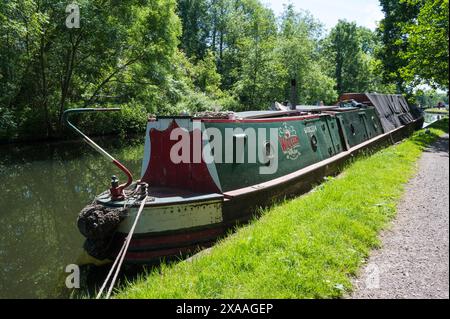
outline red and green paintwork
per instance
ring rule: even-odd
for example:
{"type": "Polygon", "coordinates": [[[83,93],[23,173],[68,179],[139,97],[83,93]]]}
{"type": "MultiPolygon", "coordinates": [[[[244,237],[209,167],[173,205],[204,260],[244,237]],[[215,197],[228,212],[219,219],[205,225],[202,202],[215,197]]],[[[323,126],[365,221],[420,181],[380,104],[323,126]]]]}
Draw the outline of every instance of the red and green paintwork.
{"type": "MultiPolygon", "coordinates": [[[[263,143],[269,142],[270,129],[275,129],[279,132],[278,143],[278,168],[274,174],[259,174],[262,163],[249,161],[249,142],[245,138],[244,149],[239,149],[233,144],[234,155],[231,162],[223,160],[209,165],[203,162],[199,163],[185,163],[173,164],[170,158],[170,150],[179,141],[170,139],[170,134],[173,129],[182,127],[190,131],[193,136],[193,128],[192,119],[161,119],[149,124],[149,128],[146,142],[146,152],[150,152],[148,162],[144,161],[142,180],[156,186],[171,187],[203,192],[218,193],[225,192],[259,184],[291,173],[331,157],[350,147],[354,146],[383,133],[379,120],[373,108],[342,108],[327,114],[272,118],[231,120],[227,119],[199,119],[202,123],[202,130],[214,128],[219,130],[222,136],[226,136],[226,129],[240,129],[245,132],[248,128],[254,130],[257,135],[254,141],[259,141],[258,134],[264,129],[266,139],[262,139],[263,143]],[[285,132],[290,136],[282,136],[285,132]],[[239,150],[243,154],[236,154],[239,150]],[[243,158],[237,160],[238,156],[243,158]]],[[[225,154],[225,143],[222,143],[222,154],[225,154]]],[[[194,149],[191,142],[191,155],[194,149]]]]}

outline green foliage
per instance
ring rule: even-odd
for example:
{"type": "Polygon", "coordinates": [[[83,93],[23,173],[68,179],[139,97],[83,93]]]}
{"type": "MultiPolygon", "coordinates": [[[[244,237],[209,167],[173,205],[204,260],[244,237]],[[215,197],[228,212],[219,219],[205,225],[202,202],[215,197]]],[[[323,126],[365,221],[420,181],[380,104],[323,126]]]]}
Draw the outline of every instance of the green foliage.
{"type": "Polygon", "coordinates": [[[337,90],[339,94],[351,92],[365,92],[378,91],[384,93],[390,93],[391,89],[382,84],[381,71],[381,67],[379,62],[374,55],[379,48],[379,39],[374,32],[366,28],[357,26],[356,23],[340,20],[336,26],[331,31],[329,36],[322,42],[324,58],[332,59],[332,63],[328,63],[328,72],[336,81],[337,90]]]}
{"type": "Polygon", "coordinates": [[[292,77],[297,77],[299,103],[316,103],[321,100],[334,103],[337,97],[332,79],[328,77],[315,59],[317,42],[322,30],[321,26],[310,14],[295,12],[292,6],[286,7],[286,12],[278,19],[274,16],[273,12],[262,5],[260,1],[252,0],[242,0],[238,1],[224,0],[208,1],[179,1],[184,13],[180,16],[185,25],[190,16],[198,17],[197,13],[188,12],[187,8],[202,7],[210,8],[202,14],[203,19],[202,23],[191,21],[189,23],[198,25],[192,28],[201,31],[183,30],[181,48],[192,47],[192,43],[198,43],[199,33],[208,44],[207,48],[203,48],[194,56],[193,67],[197,67],[198,79],[192,78],[196,88],[216,100],[215,106],[235,110],[265,109],[275,101],[284,101],[290,99],[290,81],[292,77]],[[215,84],[213,89],[205,87],[205,76],[213,83],[219,83],[219,77],[214,75],[215,69],[220,77],[219,94],[215,84]],[[204,66],[212,62],[212,53],[217,67],[208,67],[210,74],[204,72],[204,66]]]}
{"type": "Polygon", "coordinates": [[[334,89],[335,81],[325,73],[324,66],[318,63],[316,49],[318,45],[317,39],[320,35],[322,26],[307,13],[303,12],[295,12],[292,5],[286,7],[281,19],[281,28],[277,43],[277,54],[279,55],[284,73],[282,80],[285,97],[289,97],[291,79],[296,80],[298,92],[296,92],[299,104],[317,104],[321,101],[328,104],[334,103],[337,99],[337,95],[334,89]]]}
{"type": "Polygon", "coordinates": [[[315,63],[310,66],[308,74],[307,72],[304,76],[299,84],[299,102],[302,104],[311,104],[315,105],[318,103],[322,102],[326,105],[333,105],[338,99],[338,94],[335,89],[336,81],[331,77],[325,74],[320,65],[315,63]]]}
{"type": "Polygon", "coordinates": [[[275,98],[271,93],[275,90],[279,89],[279,83],[276,72],[277,62],[274,58],[274,52],[276,36],[276,21],[272,12],[255,1],[248,1],[248,7],[241,13],[242,36],[238,44],[239,54],[243,57],[241,61],[240,69],[233,87],[233,92],[238,96],[245,109],[260,109],[268,106],[270,102],[270,97],[275,98]],[[244,15],[247,10],[251,11],[251,15],[244,15]]]}
{"type": "Polygon", "coordinates": [[[449,99],[448,95],[444,93],[440,93],[435,90],[418,90],[415,94],[416,99],[416,103],[421,107],[426,108],[431,108],[437,106],[439,102],[443,102],[447,104],[449,103],[449,99]]]}
{"type": "Polygon", "coordinates": [[[8,140],[15,136],[14,135],[16,130],[17,125],[13,116],[10,110],[6,109],[4,109],[0,107],[0,140],[4,139],[8,140]]]}
{"type": "Polygon", "coordinates": [[[410,21],[416,19],[419,9],[418,5],[412,5],[403,1],[393,0],[380,0],[380,4],[385,15],[384,19],[380,21],[380,24],[378,29],[383,45],[380,49],[377,54],[383,63],[383,79],[385,83],[395,83],[397,93],[404,93],[410,91],[400,73],[400,69],[406,65],[406,63],[402,56],[407,47],[407,34],[405,34],[403,26],[410,21]]]}
{"type": "Polygon", "coordinates": [[[425,83],[434,87],[448,90],[449,84],[449,4],[448,0],[403,0],[410,5],[420,5],[420,9],[417,19],[408,22],[403,28],[405,33],[408,34],[407,49],[401,56],[406,62],[406,64],[400,71],[404,79],[416,85],[425,83]]]}
{"type": "Polygon", "coordinates": [[[194,69],[193,80],[196,87],[203,92],[212,97],[218,97],[222,95],[220,88],[221,84],[221,75],[217,71],[216,63],[216,59],[214,53],[209,50],[203,59],[197,62],[194,69]]]}
{"type": "Polygon", "coordinates": [[[411,93],[415,86],[422,84],[448,91],[448,67],[449,53],[448,49],[449,33],[448,17],[449,13],[449,4],[447,0],[380,0],[385,16],[380,24],[379,31],[382,37],[383,46],[379,52],[380,59],[383,61],[384,79],[386,83],[395,83],[398,92],[404,92],[411,93]]]}
{"type": "MultiPolygon", "coordinates": [[[[134,133],[142,132],[145,129],[147,121],[147,114],[146,109],[139,104],[136,104],[133,100],[127,104],[121,105],[121,111],[114,112],[87,113],[73,118],[74,124],[80,127],[82,127],[84,132],[90,135],[100,135],[134,133]]],[[[102,105],[102,107],[109,107],[109,105],[102,105]]],[[[116,107],[114,104],[112,107],[116,107]]]]}
{"type": "Polygon", "coordinates": [[[20,137],[51,137],[60,135],[60,126],[59,122],[62,112],[68,107],[79,107],[112,103],[122,104],[132,101],[145,105],[147,100],[149,90],[142,90],[142,86],[152,86],[167,85],[166,79],[171,72],[172,58],[177,50],[178,38],[181,32],[180,23],[175,11],[175,0],[162,0],[106,2],[97,0],[83,0],[77,1],[80,7],[80,28],[68,29],[64,22],[67,16],[65,12],[67,1],[46,1],[28,0],[1,2],[0,7],[0,37],[6,41],[0,41],[0,106],[11,110],[16,120],[20,137]]]}
{"type": "Polygon", "coordinates": [[[201,92],[192,92],[183,98],[179,104],[177,104],[177,108],[182,112],[187,114],[192,113],[206,111],[217,110],[221,107],[213,100],[208,97],[208,96],[201,92]]]}
{"type": "Polygon", "coordinates": [[[209,38],[211,23],[211,18],[208,11],[209,1],[203,0],[180,0],[178,3],[178,14],[182,22],[182,26],[183,32],[181,38],[181,47],[183,51],[188,57],[203,58],[208,49],[207,42],[209,38]]]}
{"type": "MultiPolygon", "coordinates": [[[[297,83],[296,101],[300,104],[335,104],[339,93],[373,91],[385,93],[412,91],[412,83],[426,83],[444,88],[448,74],[448,46],[443,44],[448,38],[448,21],[443,18],[448,9],[448,3],[441,0],[380,0],[386,16],[381,24],[378,34],[343,20],[327,35],[322,26],[309,12],[295,11],[293,5],[287,5],[279,18],[259,0],[126,0],[122,1],[78,0],[81,16],[80,29],[68,29],[65,25],[67,1],[41,0],[8,0],[0,3],[0,107],[3,111],[0,139],[59,138],[67,135],[60,123],[61,115],[66,108],[114,105],[129,107],[142,117],[146,113],[171,115],[208,110],[226,109],[235,111],[267,109],[273,102],[291,100],[291,80],[297,83]]],[[[135,114],[124,111],[121,116],[127,117],[132,127],[119,130],[134,131],[135,114]]],[[[86,123],[93,134],[109,131],[99,122],[97,127],[86,123]]]]}

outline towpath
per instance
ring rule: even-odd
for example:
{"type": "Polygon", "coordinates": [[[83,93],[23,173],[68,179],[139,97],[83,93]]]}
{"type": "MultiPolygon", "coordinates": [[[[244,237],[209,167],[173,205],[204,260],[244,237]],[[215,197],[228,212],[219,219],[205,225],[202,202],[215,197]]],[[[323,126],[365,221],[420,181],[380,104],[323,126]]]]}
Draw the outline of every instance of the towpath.
{"type": "Polygon", "coordinates": [[[366,265],[361,271],[361,276],[354,280],[354,292],[347,298],[368,298],[372,299],[389,298],[449,298],[449,140],[447,135],[428,148],[423,154],[419,162],[419,170],[416,176],[407,184],[405,194],[398,207],[397,216],[390,228],[381,235],[382,247],[372,253],[366,265]]]}

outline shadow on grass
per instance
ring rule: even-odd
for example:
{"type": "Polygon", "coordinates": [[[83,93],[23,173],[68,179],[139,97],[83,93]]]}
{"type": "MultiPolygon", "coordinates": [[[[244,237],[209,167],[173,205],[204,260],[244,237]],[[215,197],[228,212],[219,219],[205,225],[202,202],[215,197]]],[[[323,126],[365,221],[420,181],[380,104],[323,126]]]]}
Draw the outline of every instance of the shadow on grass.
{"type": "Polygon", "coordinates": [[[435,142],[428,146],[424,151],[424,152],[433,153],[447,153],[444,155],[441,156],[447,157],[450,155],[448,155],[449,149],[449,141],[448,137],[444,138],[440,138],[435,142]]]}
{"type": "Polygon", "coordinates": [[[432,124],[425,129],[418,132],[413,135],[410,139],[410,141],[419,146],[423,151],[428,147],[434,148],[431,144],[440,138],[440,132],[442,131],[448,134],[449,130],[449,119],[447,118],[438,121],[432,124]]]}
{"type": "Polygon", "coordinates": [[[449,118],[445,118],[435,122],[429,126],[427,127],[431,129],[436,129],[444,131],[445,133],[449,133],[449,118]]]}
{"type": "MultiPolygon", "coordinates": [[[[163,258],[150,264],[130,264],[124,263],[119,273],[113,292],[119,291],[132,284],[133,282],[141,280],[155,273],[161,275],[164,270],[182,261],[188,261],[208,250],[209,246],[204,248],[200,245],[190,253],[163,258]]],[[[108,264],[102,265],[87,264],[80,266],[80,289],[74,289],[67,293],[67,288],[62,288],[65,297],[73,299],[95,299],[103,284],[112,266],[112,262],[108,264]]],[[[110,279],[104,291],[102,298],[105,296],[111,281],[110,279]]],[[[236,228],[230,229],[228,235],[238,230],[238,225],[236,228]]],[[[225,235],[218,238],[217,242],[227,237],[225,235]]]]}

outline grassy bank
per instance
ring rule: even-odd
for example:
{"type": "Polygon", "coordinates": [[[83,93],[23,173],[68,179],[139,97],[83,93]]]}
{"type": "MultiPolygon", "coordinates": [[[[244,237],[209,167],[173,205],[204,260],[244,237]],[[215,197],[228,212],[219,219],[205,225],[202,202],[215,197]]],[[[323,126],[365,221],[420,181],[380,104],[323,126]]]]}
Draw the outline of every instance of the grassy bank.
{"type": "Polygon", "coordinates": [[[445,109],[433,108],[429,108],[431,109],[425,109],[425,112],[429,113],[438,114],[447,114],[448,116],[449,112],[449,111],[445,109]]]}
{"type": "Polygon", "coordinates": [[[337,178],[330,179],[306,195],[283,203],[265,212],[262,217],[217,244],[210,252],[190,262],[186,261],[163,267],[127,285],[115,295],[118,298],[338,298],[351,288],[350,276],[355,274],[371,250],[379,244],[378,234],[395,215],[397,202],[402,194],[403,186],[416,170],[416,162],[425,146],[449,129],[447,119],[431,125],[429,134],[420,131],[404,142],[378,152],[370,157],[359,159],[352,164],[337,178]]]}

